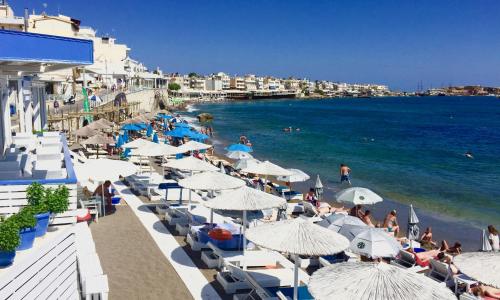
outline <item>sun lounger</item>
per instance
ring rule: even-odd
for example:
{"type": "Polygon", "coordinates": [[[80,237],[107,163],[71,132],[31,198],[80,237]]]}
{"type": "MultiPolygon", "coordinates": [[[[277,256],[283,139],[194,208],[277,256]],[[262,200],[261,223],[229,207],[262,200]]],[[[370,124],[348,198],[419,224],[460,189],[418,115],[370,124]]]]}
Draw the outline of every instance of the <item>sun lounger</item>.
{"type": "Polygon", "coordinates": [[[459,300],[480,300],[482,299],[472,294],[468,293],[464,293],[459,296],[459,300]]]}
{"type": "Polygon", "coordinates": [[[324,267],[329,266],[336,263],[349,262],[357,262],[359,261],[359,257],[355,254],[347,251],[345,251],[338,254],[319,257],[319,263],[321,267],[324,267]]]}
{"type": "Polygon", "coordinates": [[[452,273],[448,264],[432,259],[430,259],[430,271],[431,272],[427,273],[427,276],[436,281],[447,285],[448,281],[452,278],[452,273]]]}
{"type": "Polygon", "coordinates": [[[247,272],[261,287],[272,287],[293,286],[293,270],[288,268],[278,268],[260,269],[244,270],[230,263],[224,264],[225,270],[217,273],[216,277],[217,281],[221,284],[227,294],[233,294],[238,290],[251,288],[251,287],[247,279],[247,272]]]}
{"type": "Polygon", "coordinates": [[[243,256],[243,250],[233,251],[229,251],[221,249],[213,244],[212,242],[208,242],[207,245],[210,249],[209,251],[203,251],[201,256],[202,260],[206,263],[209,268],[222,267],[224,264],[229,263],[239,266],[255,267],[276,266],[279,260],[278,256],[275,252],[266,250],[247,250],[243,256]]]}
{"type": "MultiPolygon", "coordinates": [[[[281,287],[277,288],[266,288],[265,291],[266,289],[268,295],[276,295],[279,300],[288,300],[293,299],[293,287],[281,287]]],[[[303,285],[298,287],[298,300],[313,300],[314,298],[310,293],[307,286],[303,285]]]]}
{"type": "Polygon", "coordinates": [[[428,267],[422,267],[417,264],[414,254],[404,250],[400,250],[398,257],[390,262],[393,265],[397,266],[401,268],[407,269],[414,272],[420,272],[424,271],[428,269],[428,267]]]}

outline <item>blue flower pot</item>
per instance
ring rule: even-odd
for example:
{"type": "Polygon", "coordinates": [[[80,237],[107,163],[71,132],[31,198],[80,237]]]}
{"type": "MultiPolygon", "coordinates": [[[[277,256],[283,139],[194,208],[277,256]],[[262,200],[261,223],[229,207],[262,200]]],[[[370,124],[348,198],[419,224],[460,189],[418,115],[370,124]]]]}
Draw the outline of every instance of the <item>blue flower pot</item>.
{"type": "Polygon", "coordinates": [[[112,202],[112,205],[116,205],[120,204],[121,198],[122,197],[113,197],[111,198],[112,202]]]}
{"type": "Polygon", "coordinates": [[[0,267],[5,267],[10,265],[13,263],[16,253],[15,251],[0,251],[0,267]]]}
{"type": "Polygon", "coordinates": [[[34,241],[36,233],[36,231],[35,227],[31,228],[27,228],[20,230],[20,245],[15,249],[18,250],[26,250],[32,248],[34,241]]]}
{"type": "Polygon", "coordinates": [[[40,237],[46,234],[49,222],[50,213],[48,212],[44,213],[43,213],[35,215],[36,220],[37,218],[37,223],[35,229],[36,230],[35,235],[36,237],[40,237]]]}

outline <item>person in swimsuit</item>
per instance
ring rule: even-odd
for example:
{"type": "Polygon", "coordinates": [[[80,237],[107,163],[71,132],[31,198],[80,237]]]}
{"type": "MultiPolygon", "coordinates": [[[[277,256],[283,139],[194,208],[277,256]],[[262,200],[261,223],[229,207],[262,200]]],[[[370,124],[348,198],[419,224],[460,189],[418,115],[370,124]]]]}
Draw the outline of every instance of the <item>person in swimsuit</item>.
{"type": "Polygon", "coordinates": [[[399,233],[399,227],[396,214],[396,210],[392,210],[386,217],[384,220],[384,224],[383,227],[388,229],[387,230],[390,232],[394,232],[394,236],[397,237],[399,233]]]}
{"type": "Polygon", "coordinates": [[[432,238],[433,238],[432,229],[431,227],[427,227],[425,231],[422,235],[420,239],[421,243],[425,245],[428,245],[432,247],[436,247],[437,244],[434,242],[432,238]]]}
{"type": "Polygon", "coordinates": [[[445,239],[444,241],[443,239],[442,244],[440,250],[453,255],[458,255],[462,253],[461,244],[460,242],[455,242],[455,244],[454,245],[450,247],[445,239]]]}
{"type": "Polygon", "coordinates": [[[371,227],[375,227],[376,226],[372,223],[371,218],[371,212],[370,210],[366,210],[363,217],[361,219],[367,226],[371,227]]]}
{"type": "Polygon", "coordinates": [[[480,284],[479,286],[471,288],[471,290],[470,290],[475,296],[488,297],[495,299],[500,299],[500,289],[480,284]]]}
{"type": "Polygon", "coordinates": [[[351,169],[347,166],[343,164],[341,164],[340,167],[340,181],[341,185],[344,181],[347,182],[350,186],[351,184],[350,177],[351,169]]]}

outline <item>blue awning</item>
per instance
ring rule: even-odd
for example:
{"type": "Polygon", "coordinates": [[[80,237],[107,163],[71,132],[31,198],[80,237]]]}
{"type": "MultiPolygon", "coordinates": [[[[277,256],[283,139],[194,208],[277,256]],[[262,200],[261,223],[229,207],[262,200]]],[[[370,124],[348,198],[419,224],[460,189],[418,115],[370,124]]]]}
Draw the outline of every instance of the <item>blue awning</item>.
{"type": "Polygon", "coordinates": [[[18,31],[0,30],[0,63],[4,65],[9,62],[44,63],[51,65],[86,65],[93,64],[94,60],[93,55],[93,42],[89,40],[71,38],[56,36],[31,33],[18,31]]]}

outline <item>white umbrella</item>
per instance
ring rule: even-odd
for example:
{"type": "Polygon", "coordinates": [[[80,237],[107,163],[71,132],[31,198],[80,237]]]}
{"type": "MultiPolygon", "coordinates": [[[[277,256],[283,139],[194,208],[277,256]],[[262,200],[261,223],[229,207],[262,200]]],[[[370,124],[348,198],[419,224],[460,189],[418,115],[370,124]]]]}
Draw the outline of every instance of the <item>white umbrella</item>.
{"type": "Polygon", "coordinates": [[[234,163],[233,166],[234,169],[239,170],[244,169],[253,165],[260,163],[261,162],[257,160],[252,158],[248,158],[250,159],[241,159],[234,163]]]}
{"type": "Polygon", "coordinates": [[[353,252],[367,257],[376,258],[382,258],[389,257],[393,258],[397,256],[402,248],[400,244],[397,240],[382,229],[378,228],[374,228],[368,227],[356,235],[350,244],[350,248],[353,252]]]}
{"type": "Polygon", "coordinates": [[[241,151],[230,151],[226,153],[226,157],[237,160],[244,159],[252,159],[253,157],[252,155],[247,152],[241,151]]]}
{"type": "Polygon", "coordinates": [[[453,264],[463,273],[483,283],[484,284],[500,288],[500,252],[470,252],[468,253],[460,254],[453,259],[453,264]]]}
{"type": "Polygon", "coordinates": [[[149,143],[154,144],[153,142],[143,139],[136,139],[134,140],[129,142],[122,145],[121,148],[129,148],[133,149],[134,148],[138,148],[144,145],[149,144],[149,143]]]}
{"type": "Polygon", "coordinates": [[[249,229],[246,233],[247,239],[262,247],[277,251],[295,255],[294,280],[294,299],[297,299],[299,255],[314,256],[333,255],[342,252],[348,248],[349,242],[346,238],[335,232],[314,224],[308,220],[300,218],[295,219],[280,221],[257,226],[249,229]]]}
{"type": "Polygon", "coordinates": [[[162,156],[166,156],[178,154],[180,153],[178,148],[176,147],[165,144],[159,144],[151,142],[148,141],[148,142],[138,146],[136,149],[132,149],[131,154],[134,155],[151,157],[162,156]]]}
{"type": "Polygon", "coordinates": [[[319,198],[317,199],[321,199],[323,194],[323,185],[320,179],[320,177],[318,173],[316,180],[314,188],[315,190],[316,196],[319,198]]]}
{"type": "Polygon", "coordinates": [[[482,230],[481,243],[481,251],[486,252],[492,251],[493,250],[489,240],[489,238],[487,234],[485,229],[482,230]]]}
{"type": "MultiPolygon", "coordinates": [[[[246,239],[245,234],[247,222],[247,211],[268,209],[281,207],[286,204],[286,200],[280,197],[260,191],[256,189],[245,186],[240,188],[228,191],[210,200],[203,203],[206,207],[213,209],[243,211],[243,255],[245,255],[246,243],[246,239]]],[[[244,268],[246,268],[246,264],[244,264],[244,268]]]]}
{"type": "Polygon", "coordinates": [[[408,239],[411,240],[415,240],[419,239],[420,231],[419,227],[418,226],[419,220],[413,208],[412,203],[410,206],[408,222],[408,239]]]}
{"type": "Polygon", "coordinates": [[[351,241],[354,237],[362,231],[367,228],[367,225],[358,218],[342,214],[332,214],[319,222],[315,223],[321,226],[335,231],[339,233],[347,238],[351,241]]]}
{"type": "MultiPolygon", "coordinates": [[[[75,169],[77,177],[80,181],[90,179],[96,181],[103,182],[107,180],[114,181],[119,180],[120,176],[124,177],[136,174],[139,170],[138,166],[126,161],[106,159],[97,159],[93,160],[89,160],[84,164],[75,165],[75,169]]],[[[104,202],[104,189],[103,191],[102,198],[104,202]]]]}
{"type": "Polygon", "coordinates": [[[258,164],[252,165],[251,165],[241,170],[242,172],[255,174],[264,175],[265,177],[264,186],[267,185],[267,177],[270,176],[287,176],[292,175],[292,172],[281,167],[268,161],[265,161],[258,164]]]}
{"type": "Polygon", "coordinates": [[[321,300],[332,299],[380,300],[456,300],[457,298],[450,289],[421,274],[384,263],[351,263],[348,262],[344,263],[340,263],[319,269],[311,277],[308,285],[308,289],[315,299],[321,300]]]}
{"type": "MultiPolygon", "coordinates": [[[[287,169],[293,174],[286,176],[277,176],[277,180],[288,182],[290,191],[292,191],[292,183],[295,182],[303,182],[309,180],[310,176],[304,172],[298,169],[287,169]]],[[[291,193],[290,192],[289,197],[290,198],[291,197],[291,193]]]]}
{"type": "Polygon", "coordinates": [[[162,166],[170,168],[181,170],[193,171],[198,172],[213,171],[217,171],[218,168],[209,163],[199,159],[192,156],[188,156],[181,159],[171,160],[162,166]]]}
{"type": "Polygon", "coordinates": [[[204,150],[208,149],[212,147],[212,145],[210,145],[202,143],[195,141],[188,141],[188,142],[178,147],[180,152],[178,153],[185,153],[191,151],[197,151],[204,150]]]}
{"type": "Polygon", "coordinates": [[[246,184],[243,180],[218,172],[204,172],[179,180],[178,184],[183,187],[194,190],[222,190],[235,189],[243,186],[246,184]]]}
{"type": "Polygon", "coordinates": [[[384,201],[382,200],[384,199],[372,191],[368,189],[359,187],[353,187],[341,191],[337,193],[336,198],[338,202],[343,202],[352,203],[356,205],[369,205],[384,201]]]}

